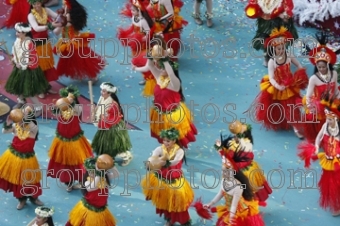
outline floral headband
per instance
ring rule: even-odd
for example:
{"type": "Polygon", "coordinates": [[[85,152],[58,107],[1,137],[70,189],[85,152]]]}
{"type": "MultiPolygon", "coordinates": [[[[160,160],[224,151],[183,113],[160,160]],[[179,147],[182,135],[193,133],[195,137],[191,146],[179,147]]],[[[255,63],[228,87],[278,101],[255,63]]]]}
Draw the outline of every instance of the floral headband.
{"type": "Polygon", "coordinates": [[[41,206],[43,207],[37,207],[35,210],[35,214],[39,216],[40,217],[46,218],[51,217],[52,217],[54,213],[54,209],[52,206],[52,208],[41,206]]]}
{"type": "Polygon", "coordinates": [[[45,3],[44,2],[44,0],[28,0],[28,3],[31,5],[37,2],[45,3]]]}
{"type": "Polygon", "coordinates": [[[102,90],[106,90],[108,92],[116,94],[115,93],[117,92],[117,88],[112,84],[107,82],[105,82],[101,84],[100,87],[102,90]]]}
{"type": "Polygon", "coordinates": [[[160,132],[160,136],[163,140],[163,138],[166,138],[170,140],[177,140],[179,137],[179,131],[177,129],[173,128],[167,130],[163,130],[160,132]]]}
{"type": "Polygon", "coordinates": [[[28,25],[28,27],[24,27],[23,24],[24,23],[16,23],[15,26],[15,30],[22,33],[26,33],[31,32],[32,28],[31,30],[31,26],[28,25]]]}

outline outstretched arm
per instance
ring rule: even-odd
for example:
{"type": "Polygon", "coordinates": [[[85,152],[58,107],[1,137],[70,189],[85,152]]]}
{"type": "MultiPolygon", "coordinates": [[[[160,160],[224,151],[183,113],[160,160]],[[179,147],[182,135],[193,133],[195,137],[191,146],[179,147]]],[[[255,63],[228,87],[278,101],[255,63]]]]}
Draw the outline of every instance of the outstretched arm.
{"type": "Polygon", "coordinates": [[[306,101],[307,107],[313,107],[311,106],[310,105],[312,95],[313,97],[315,87],[316,83],[315,85],[316,80],[314,74],[309,80],[309,81],[306,94],[306,101]]]}

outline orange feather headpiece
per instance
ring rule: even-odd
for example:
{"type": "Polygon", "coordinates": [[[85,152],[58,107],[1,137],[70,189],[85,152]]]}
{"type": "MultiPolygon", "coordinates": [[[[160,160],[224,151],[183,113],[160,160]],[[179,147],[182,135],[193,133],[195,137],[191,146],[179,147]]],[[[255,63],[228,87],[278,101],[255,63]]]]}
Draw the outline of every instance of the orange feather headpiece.
{"type": "Polygon", "coordinates": [[[264,44],[265,48],[269,47],[270,46],[274,46],[274,47],[279,45],[284,44],[289,40],[292,40],[293,38],[292,34],[288,31],[288,29],[282,26],[279,28],[274,28],[271,33],[269,38],[266,39],[264,44]]]}

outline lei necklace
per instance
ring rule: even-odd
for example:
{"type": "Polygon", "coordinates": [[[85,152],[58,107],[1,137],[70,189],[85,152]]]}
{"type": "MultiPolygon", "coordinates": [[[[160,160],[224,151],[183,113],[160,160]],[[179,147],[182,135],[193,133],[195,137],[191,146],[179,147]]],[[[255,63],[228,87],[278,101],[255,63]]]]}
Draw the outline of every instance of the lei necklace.
{"type": "Polygon", "coordinates": [[[177,150],[181,148],[176,144],[174,144],[173,148],[172,148],[169,150],[166,148],[164,144],[163,143],[162,148],[163,151],[168,153],[170,161],[172,159],[173,159],[176,154],[177,150]]]}
{"type": "Polygon", "coordinates": [[[73,108],[68,108],[70,109],[61,112],[62,116],[63,119],[68,120],[72,117],[74,113],[73,108]]]}
{"type": "Polygon", "coordinates": [[[19,124],[15,124],[15,128],[17,136],[20,140],[24,140],[28,138],[30,133],[31,132],[29,128],[29,124],[26,124],[24,127],[24,128],[20,125],[19,124]]]}
{"type": "Polygon", "coordinates": [[[160,81],[161,85],[160,83],[160,88],[163,89],[167,87],[170,82],[170,78],[167,76],[168,77],[162,76],[160,77],[160,81]]]}
{"type": "MultiPolygon", "coordinates": [[[[101,179],[98,183],[96,187],[100,189],[103,189],[107,187],[108,186],[105,178],[101,177],[101,179]]],[[[94,178],[88,177],[87,180],[88,182],[92,183],[94,180],[94,178]]]]}
{"type": "Polygon", "coordinates": [[[42,18],[41,15],[34,9],[32,9],[31,12],[35,18],[37,20],[38,24],[42,25],[46,25],[47,23],[48,16],[45,9],[43,7],[42,10],[42,18]]]}

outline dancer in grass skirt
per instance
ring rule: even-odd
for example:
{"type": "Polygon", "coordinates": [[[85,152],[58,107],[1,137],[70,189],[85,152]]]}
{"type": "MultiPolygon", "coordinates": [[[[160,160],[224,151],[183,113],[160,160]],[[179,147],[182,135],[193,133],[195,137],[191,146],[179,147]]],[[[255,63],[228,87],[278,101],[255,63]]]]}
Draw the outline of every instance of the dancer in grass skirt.
{"type": "Polygon", "coordinates": [[[110,83],[105,82],[100,85],[101,91],[101,96],[98,101],[97,106],[94,112],[94,125],[99,128],[92,141],[93,152],[97,154],[97,155],[106,154],[110,155],[112,158],[119,157],[123,159],[122,167],[129,164],[133,157],[130,151],[129,151],[132,147],[130,139],[126,125],[124,119],[124,113],[122,109],[118,98],[116,94],[117,92],[117,87],[110,83]]]}
{"type": "MultiPolygon", "coordinates": [[[[45,77],[43,72],[38,64],[38,57],[33,43],[31,40],[31,28],[28,24],[24,23],[17,23],[15,26],[16,34],[17,38],[13,45],[12,52],[13,56],[12,60],[14,63],[14,67],[6,83],[5,88],[6,92],[18,96],[18,101],[19,107],[26,103],[26,98],[30,98],[33,104],[40,105],[40,103],[36,96],[42,93],[47,89],[49,85],[45,77]]],[[[36,109],[41,109],[41,106],[37,106],[36,109]]]]}
{"type": "Polygon", "coordinates": [[[87,174],[82,191],[84,196],[74,207],[69,214],[69,220],[65,226],[115,226],[116,224],[116,220],[108,208],[108,204],[110,180],[119,175],[117,170],[114,166],[114,163],[110,156],[105,155],[105,159],[102,155],[96,158],[89,158],[85,160],[84,165],[85,169],[87,170],[87,174]],[[112,163],[111,167],[106,164],[105,169],[100,167],[100,159],[103,159],[104,163],[112,163]],[[111,160],[106,159],[110,157],[111,160]]]}
{"type": "Polygon", "coordinates": [[[266,201],[269,197],[272,191],[267,181],[259,164],[254,160],[253,145],[253,139],[251,131],[251,125],[243,124],[237,120],[230,124],[229,129],[233,136],[229,136],[225,138],[221,136],[221,141],[217,141],[215,146],[222,156],[226,155],[233,160],[238,168],[249,180],[253,190],[255,194],[254,198],[258,200],[261,206],[266,206],[266,201]]]}
{"type": "Polygon", "coordinates": [[[80,128],[80,120],[83,108],[79,103],[77,98],[80,94],[78,88],[70,86],[60,90],[60,96],[63,97],[56,102],[56,108],[54,112],[58,120],[56,136],[53,140],[48,154],[50,158],[48,166],[48,172],[47,176],[54,178],[59,178],[60,182],[65,183],[67,187],[66,191],[70,192],[74,188],[80,188],[74,185],[74,181],[81,181],[83,165],[84,160],[92,156],[93,156],[91,146],[84,135],[84,131],[80,128]]]}
{"type": "MultiPolygon", "coordinates": [[[[132,56],[131,63],[137,67],[141,67],[145,66],[147,62],[147,58],[146,58],[148,47],[147,45],[150,44],[150,38],[153,34],[154,23],[150,17],[144,5],[146,1],[135,0],[131,0],[121,12],[122,15],[132,19],[132,24],[128,29],[119,28],[117,35],[123,46],[129,46],[132,52],[132,56]]],[[[147,70],[142,72],[144,80],[139,83],[140,85],[144,85],[143,96],[148,97],[152,97],[153,95],[154,88],[156,85],[156,81],[152,74],[149,70],[147,70]]]]}
{"type": "Polygon", "coordinates": [[[265,224],[262,217],[260,213],[259,206],[257,201],[253,199],[253,192],[251,186],[247,177],[240,172],[234,162],[226,156],[222,156],[224,164],[222,168],[223,172],[223,182],[221,183],[221,187],[218,193],[210,203],[204,205],[205,208],[211,208],[211,211],[217,213],[218,219],[215,225],[222,226],[264,226],[265,224]],[[223,197],[225,200],[225,205],[220,205],[215,207],[211,207],[219,202],[223,197]]]}
{"type": "Polygon", "coordinates": [[[3,25],[7,28],[14,28],[15,24],[18,23],[27,23],[27,16],[29,13],[30,9],[30,5],[27,0],[7,0],[5,1],[7,5],[11,5],[11,11],[10,11],[8,19],[5,21],[3,25]]]}
{"type": "Polygon", "coordinates": [[[55,46],[53,52],[59,56],[59,60],[57,66],[57,71],[59,76],[64,75],[73,79],[88,79],[93,81],[93,83],[97,82],[99,73],[105,68],[105,61],[90,48],[90,41],[95,38],[95,33],[81,32],[87,25],[87,19],[88,15],[84,6],[75,0],[63,0],[63,8],[64,12],[63,16],[67,19],[67,23],[62,28],[62,37],[55,46]]]}
{"type": "Polygon", "coordinates": [[[293,55],[286,51],[285,45],[292,36],[285,27],[280,27],[279,29],[275,28],[272,32],[269,38],[267,38],[264,45],[269,49],[272,56],[268,64],[268,75],[265,75],[261,81],[260,86],[260,93],[256,98],[251,108],[254,110],[251,114],[255,113],[255,119],[263,125],[266,129],[275,130],[289,130],[292,126],[297,137],[302,138],[304,137],[301,133],[302,128],[301,121],[301,116],[300,107],[302,99],[300,91],[306,88],[308,83],[308,78],[306,71],[293,55]],[[296,72],[293,74],[291,70],[291,64],[294,64],[297,68],[296,72]]]}
{"type": "Polygon", "coordinates": [[[146,200],[151,200],[152,204],[156,207],[156,213],[162,216],[163,214],[166,221],[165,226],[171,226],[177,222],[184,226],[191,226],[191,220],[188,210],[194,198],[194,194],[193,190],[188,182],[185,178],[182,171],[182,164],[186,162],[185,154],[178,141],[179,137],[179,131],[173,128],[166,130],[162,130],[159,136],[163,139],[163,144],[154,150],[149,161],[151,165],[159,165],[159,168],[149,168],[151,170],[142,180],[141,184],[146,200]]]}
{"type": "Polygon", "coordinates": [[[2,133],[13,133],[14,137],[9,147],[0,158],[0,188],[7,192],[13,192],[13,196],[19,200],[19,204],[17,205],[17,209],[20,210],[24,207],[28,198],[29,198],[31,202],[37,205],[44,205],[38,198],[42,194],[42,190],[40,182],[42,178],[37,158],[34,151],[35,142],[38,140],[38,126],[34,116],[33,109],[28,106],[24,109],[24,113],[21,109],[13,109],[7,119],[4,123],[2,133]]]}
{"type": "MultiPolygon", "coordinates": [[[[196,141],[195,135],[197,135],[197,130],[193,122],[193,116],[190,111],[184,103],[185,99],[182,90],[181,81],[178,72],[178,64],[173,62],[166,56],[172,50],[164,50],[162,46],[154,44],[151,55],[152,59],[149,58],[146,67],[148,67],[156,79],[157,83],[154,92],[154,105],[150,111],[150,124],[151,136],[157,139],[161,143],[163,142],[159,135],[160,131],[174,127],[180,132],[179,139],[179,143],[185,148],[187,148],[189,143],[196,141]]],[[[137,68],[133,67],[136,70],[145,70],[142,68],[137,68]]]]}
{"type": "Polygon", "coordinates": [[[306,139],[312,143],[314,143],[317,135],[321,129],[326,120],[325,112],[319,108],[318,104],[320,100],[328,96],[328,97],[332,98],[333,97],[340,98],[339,86],[338,81],[338,74],[334,68],[337,58],[336,54],[330,49],[326,46],[328,40],[326,36],[323,32],[319,35],[315,35],[320,45],[310,51],[310,57],[309,59],[314,66],[314,73],[309,79],[309,81],[306,94],[302,102],[305,106],[306,118],[306,122],[303,124],[304,128],[304,135],[306,139]]]}
{"type": "Polygon", "coordinates": [[[322,99],[320,104],[324,109],[326,120],[318,134],[315,140],[315,143],[311,143],[307,141],[300,144],[298,146],[299,151],[298,156],[305,161],[305,167],[309,168],[312,159],[313,161],[319,160],[319,163],[322,169],[322,173],[318,185],[320,195],[319,202],[320,207],[333,213],[333,216],[340,216],[340,141],[340,111],[339,113],[340,104],[338,99],[322,99]],[[319,150],[323,148],[323,153],[319,150]]]}
{"type": "MultiPolygon", "coordinates": [[[[31,10],[28,16],[28,21],[32,29],[32,34],[36,48],[39,59],[39,66],[43,71],[48,82],[52,82],[58,80],[59,77],[55,68],[54,58],[53,55],[51,41],[48,34],[49,30],[53,30],[56,34],[59,29],[55,28],[58,24],[54,20],[59,16],[55,12],[48,8],[44,7],[44,0],[28,0],[31,5],[31,10]]],[[[57,92],[53,90],[50,84],[48,88],[44,93],[39,94],[39,98],[44,98],[46,93],[56,94],[57,92]]]]}

